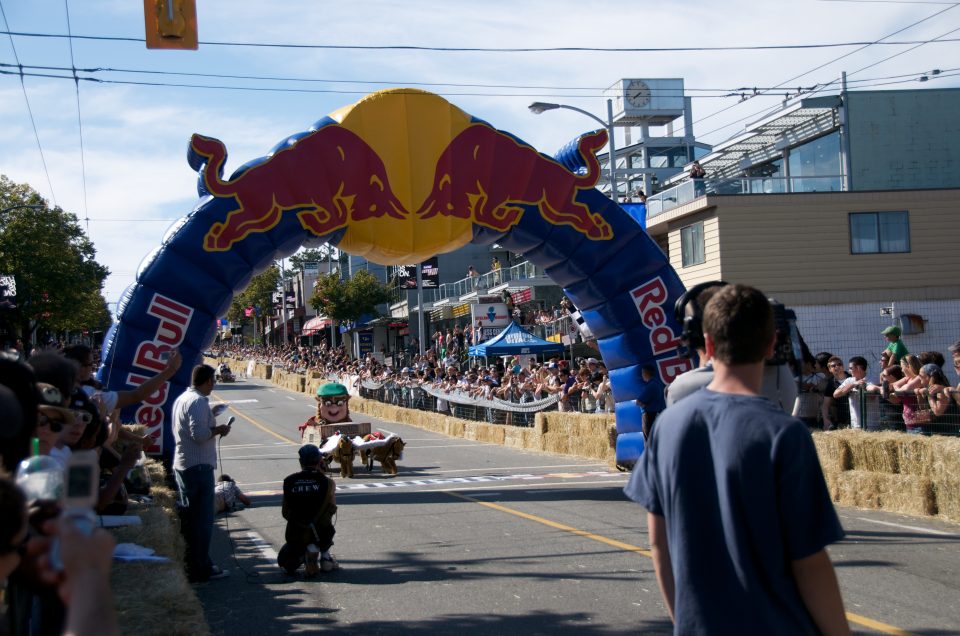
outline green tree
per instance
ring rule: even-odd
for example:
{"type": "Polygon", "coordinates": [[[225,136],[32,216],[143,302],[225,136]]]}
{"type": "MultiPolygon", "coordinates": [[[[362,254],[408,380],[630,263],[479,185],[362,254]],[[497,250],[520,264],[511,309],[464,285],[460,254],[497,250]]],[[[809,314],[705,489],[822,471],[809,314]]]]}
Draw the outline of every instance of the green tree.
{"type": "Polygon", "coordinates": [[[338,264],[340,263],[344,253],[325,243],[318,248],[306,249],[295,254],[289,257],[290,268],[284,271],[285,278],[294,278],[298,272],[303,270],[305,263],[320,263],[327,262],[329,259],[338,264]]]}
{"type": "Polygon", "coordinates": [[[47,332],[88,329],[104,330],[110,325],[110,318],[101,291],[109,270],[95,261],[96,250],[78,222],[77,216],[58,207],[50,208],[40,195],[26,184],[17,184],[0,174],[0,210],[9,210],[0,217],[0,273],[14,275],[17,288],[16,308],[0,310],[0,319],[15,327],[26,340],[36,330],[47,332]]]}
{"type": "Polygon", "coordinates": [[[259,326],[260,321],[271,314],[273,306],[273,299],[280,282],[280,270],[275,264],[253,278],[246,288],[234,297],[226,317],[233,323],[243,325],[252,323],[259,326]],[[259,307],[261,313],[247,317],[245,310],[250,307],[259,307]]]}
{"type": "Polygon", "coordinates": [[[359,319],[365,314],[379,315],[376,309],[378,305],[389,302],[391,298],[391,290],[377,280],[375,276],[366,270],[358,270],[350,280],[342,281],[337,274],[319,276],[309,303],[318,313],[326,316],[337,322],[345,322],[359,319]]]}

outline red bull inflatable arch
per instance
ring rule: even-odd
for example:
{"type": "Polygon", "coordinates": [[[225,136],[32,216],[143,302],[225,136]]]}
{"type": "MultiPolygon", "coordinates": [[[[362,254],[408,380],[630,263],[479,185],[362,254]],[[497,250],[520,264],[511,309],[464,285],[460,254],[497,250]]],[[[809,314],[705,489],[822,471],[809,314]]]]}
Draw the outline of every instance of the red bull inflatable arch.
{"type": "Polygon", "coordinates": [[[587,166],[575,173],[512,135],[469,115],[437,95],[410,89],[393,89],[372,94],[319,120],[308,130],[286,138],[263,157],[246,163],[225,180],[226,147],[219,140],[195,134],[188,148],[189,165],[198,172],[199,204],[168,230],[160,245],[141,262],[135,283],[125,291],[118,306],[117,320],[106,338],[98,378],[110,389],[132,388],[163,368],[162,352],[179,347],[185,359],[182,368],[159,393],[123,414],[125,420],[145,424],[154,440],[151,452],[170,458],[174,450],[170,410],[174,399],[189,385],[191,368],[216,337],[216,319],[227,311],[234,295],[277,259],[326,242],[380,264],[418,263],[436,254],[455,250],[468,243],[498,244],[540,266],[576,304],[597,340],[610,374],[616,409],[618,463],[631,465],[643,450],[640,415],[634,401],[641,383],[641,365],[654,364],[665,383],[692,367],[680,354],[680,327],[673,318],[673,307],[684,288],[662,251],[629,214],[595,188],[601,170],[595,154],[606,142],[606,131],[587,133],[576,141],[577,164],[587,166]]]}

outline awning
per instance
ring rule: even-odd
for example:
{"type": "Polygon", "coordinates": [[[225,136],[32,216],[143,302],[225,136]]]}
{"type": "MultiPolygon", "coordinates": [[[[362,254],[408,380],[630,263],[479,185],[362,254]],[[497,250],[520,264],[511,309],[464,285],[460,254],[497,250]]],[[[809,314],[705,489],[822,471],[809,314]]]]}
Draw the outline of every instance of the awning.
{"type": "Polygon", "coordinates": [[[304,325],[301,335],[304,336],[312,336],[329,327],[331,323],[330,319],[318,316],[307,321],[304,325]]]}

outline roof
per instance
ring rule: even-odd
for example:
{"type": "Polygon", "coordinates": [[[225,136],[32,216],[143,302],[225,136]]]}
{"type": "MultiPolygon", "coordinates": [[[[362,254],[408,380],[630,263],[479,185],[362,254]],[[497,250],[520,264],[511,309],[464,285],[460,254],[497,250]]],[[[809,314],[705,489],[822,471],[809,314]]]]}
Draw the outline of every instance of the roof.
{"type": "Polygon", "coordinates": [[[495,337],[487,341],[470,347],[469,356],[481,357],[514,354],[539,354],[553,352],[561,352],[565,349],[563,344],[544,340],[528,332],[513,320],[509,325],[495,337]]]}
{"type": "MultiPolygon", "coordinates": [[[[712,176],[723,176],[726,171],[740,171],[742,161],[752,153],[757,153],[767,149],[776,149],[779,154],[782,142],[794,146],[833,130],[839,126],[839,116],[837,110],[843,102],[838,95],[799,99],[746,125],[743,132],[715,146],[711,152],[698,160],[712,176]]],[[[681,172],[677,177],[686,179],[686,172],[681,172]]]]}

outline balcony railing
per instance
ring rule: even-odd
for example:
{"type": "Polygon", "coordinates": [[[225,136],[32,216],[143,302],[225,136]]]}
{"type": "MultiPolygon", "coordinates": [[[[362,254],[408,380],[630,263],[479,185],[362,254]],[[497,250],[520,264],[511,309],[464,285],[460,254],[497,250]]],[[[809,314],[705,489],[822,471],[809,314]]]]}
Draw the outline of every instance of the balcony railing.
{"type": "Polygon", "coordinates": [[[673,187],[649,197],[646,202],[648,220],[706,195],[738,195],[788,193],[829,192],[842,190],[842,176],[831,176],[801,177],[742,177],[722,179],[709,178],[685,181],[673,187]]]}
{"type": "MultiPolygon", "coordinates": [[[[462,297],[475,292],[483,294],[489,289],[506,283],[520,285],[533,279],[544,279],[548,278],[542,269],[527,260],[508,268],[492,271],[472,277],[466,277],[454,282],[441,284],[437,289],[423,289],[424,303],[435,303],[445,299],[458,300],[462,297]]],[[[393,302],[400,302],[406,297],[401,289],[395,288],[393,302]]]]}

